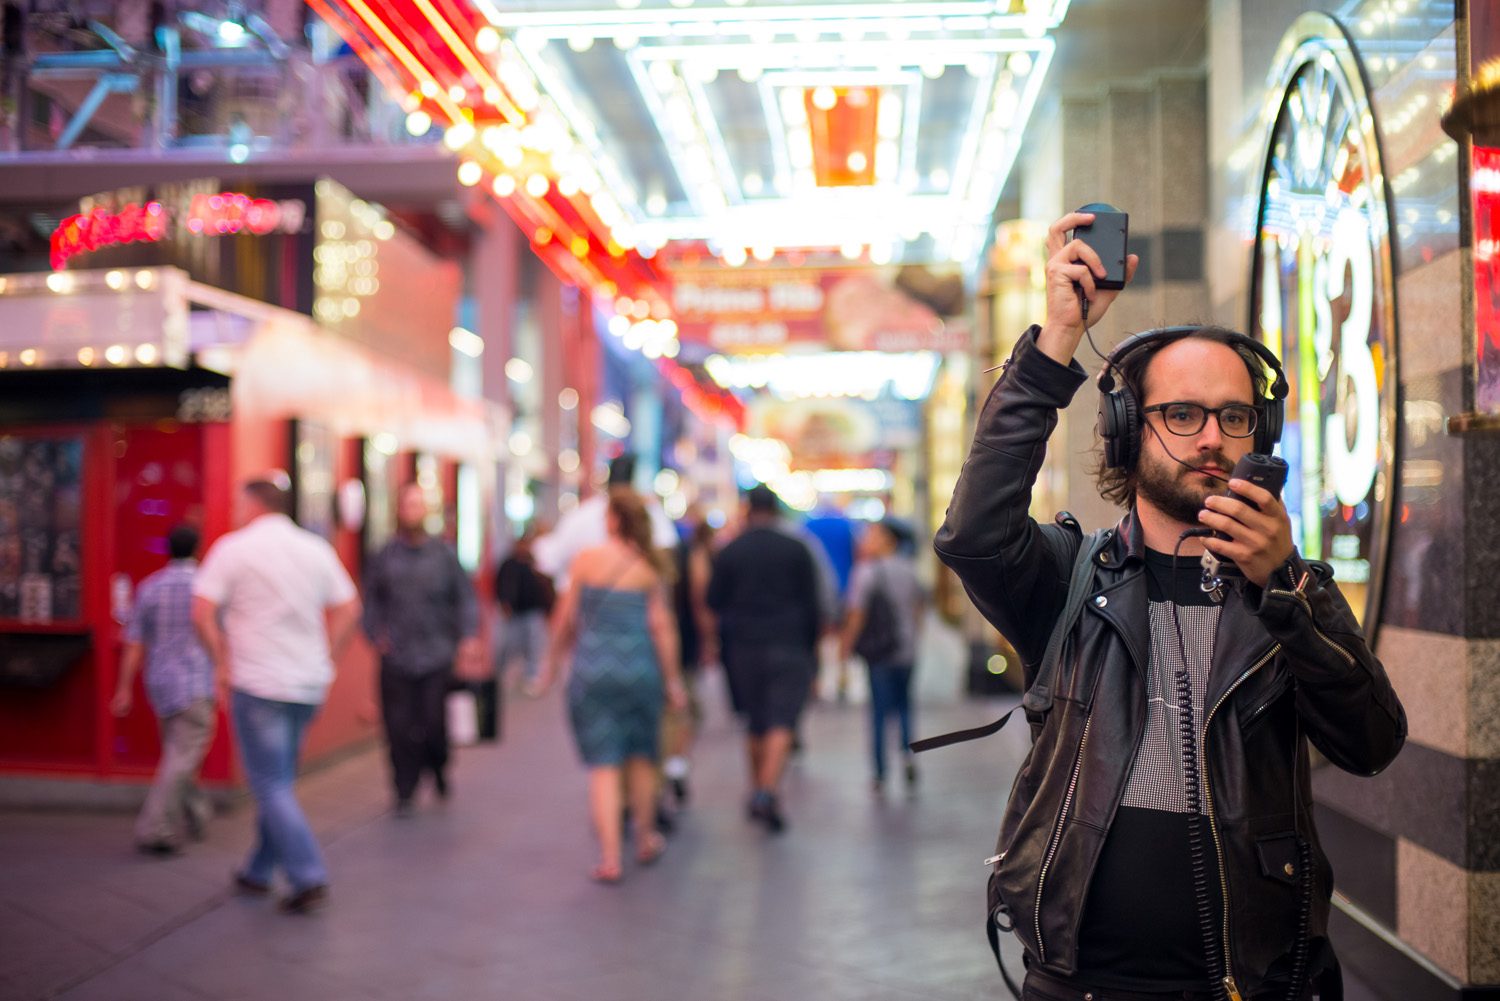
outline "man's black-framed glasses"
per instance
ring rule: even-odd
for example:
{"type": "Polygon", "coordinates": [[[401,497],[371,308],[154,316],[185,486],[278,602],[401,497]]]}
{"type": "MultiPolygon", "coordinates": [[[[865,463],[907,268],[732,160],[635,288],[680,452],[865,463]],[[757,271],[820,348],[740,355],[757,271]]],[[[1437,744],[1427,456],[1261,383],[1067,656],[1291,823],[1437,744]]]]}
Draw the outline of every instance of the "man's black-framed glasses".
{"type": "Polygon", "coordinates": [[[1181,436],[1192,436],[1201,432],[1205,426],[1209,415],[1215,416],[1221,432],[1228,437],[1243,438],[1251,436],[1257,427],[1259,412],[1255,406],[1244,404],[1230,404],[1216,408],[1208,408],[1196,403],[1182,402],[1168,402],[1144,407],[1143,413],[1161,412],[1164,425],[1169,432],[1181,436]]]}

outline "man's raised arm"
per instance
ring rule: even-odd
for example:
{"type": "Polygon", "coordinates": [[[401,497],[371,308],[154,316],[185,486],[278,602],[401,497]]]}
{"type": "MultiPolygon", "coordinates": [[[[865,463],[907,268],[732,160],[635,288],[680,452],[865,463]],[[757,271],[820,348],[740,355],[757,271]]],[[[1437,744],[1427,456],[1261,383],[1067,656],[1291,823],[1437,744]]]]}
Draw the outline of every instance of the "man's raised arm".
{"type": "MultiPolygon", "coordinates": [[[[1104,271],[1095,252],[1079,240],[1066,240],[1066,231],[1092,220],[1090,213],[1074,213],[1057,220],[1049,230],[1046,288],[1047,314],[1044,325],[1031,328],[1021,338],[981,411],[974,439],[934,546],[940,559],[959,576],[976,607],[1002,632],[1029,664],[1038,661],[1066,590],[1071,564],[1078,545],[1077,535],[1059,526],[1040,526],[1028,515],[1034,483],[1044,459],[1046,442],[1057,426],[1057,412],[1068,405],[1087,375],[1072,357],[1085,332],[1080,294],[1090,299],[1089,321],[1098,322],[1119,293],[1095,289],[1093,276],[1104,271]]],[[[1134,274],[1138,259],[1132,254],[1127,263],[1127,279],[1134,274]]]]}

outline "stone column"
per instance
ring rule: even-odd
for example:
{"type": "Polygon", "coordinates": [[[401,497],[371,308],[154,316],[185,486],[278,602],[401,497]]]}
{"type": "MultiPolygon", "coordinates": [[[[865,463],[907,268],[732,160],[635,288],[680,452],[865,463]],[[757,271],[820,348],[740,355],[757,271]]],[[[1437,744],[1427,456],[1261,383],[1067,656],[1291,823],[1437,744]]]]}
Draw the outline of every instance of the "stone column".
{"type": "MultiPolygon", "coordinates": [[[[479,225],[468,273],[471,293],[475,303],[475,331],[486,343],[482,357],[482,398],[499,406],[505,414],[503,430],[508,432],[509,418],[513,411],[511,394],[504,367],[512,353],[520,253],[526,253],[519,230],[497,206],[490,205],[479,225]]],[[[510,538],[510,522],[505,510],[507,472],[513,461],[503,441],[497,443],[502,457],[495,470],[495,483],[484,485],[486,495],[494,499],[492,520],[496,527],[496,541],[510,538]]]]}
{"type": "MultiPolygon", "coordinates": [[[[1062,212],[1090,202],[1109,202],[1130,214],[1130,249],[1141,258],[1135,279],[1091,333],[1099,350],[1107,354],[1126,335],[1157,326],[1213,320],[1203,279],[1203,225],[1207,202],[1206,136],[1206,80],[1201,72],[1174,71],[1111,85],[1099,94],[1062,100],[1062,212]]],[[[1049,464],[1064,464],[1069,508],[1088,529],[1113,523],[1122,513],[1099,497],[1092,472],[1097,450],[1096,420],[1098,393],[1091,382],[1083,387],[1066,413],[1049,455],[1049,464]]],[[[1086,339],[1075,357],[1092,376],[1102,361],[1086,339]]]]}

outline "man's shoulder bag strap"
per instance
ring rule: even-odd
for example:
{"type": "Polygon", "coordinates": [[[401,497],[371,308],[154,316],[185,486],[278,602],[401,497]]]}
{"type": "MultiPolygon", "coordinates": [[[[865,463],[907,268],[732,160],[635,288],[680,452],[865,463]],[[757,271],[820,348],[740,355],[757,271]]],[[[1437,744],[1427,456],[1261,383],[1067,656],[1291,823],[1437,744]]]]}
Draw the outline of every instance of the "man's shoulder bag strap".
{"type": "Polygon", "coordinates": [[[1098,530],[1081,540],[1063,610],[1051,634],[1035,679],[1018,706],[990,724],[915,741],[909,747],[915,753],[990,736],[1004,727],[1017,708],[1030,713],[1044,713],[1051,709],[1055,679],[1063,645],[1077,620],[1088,595],[1093,576],[1092,566],[1094,558],[1113,537],[1113,528],[1098,530]]]}

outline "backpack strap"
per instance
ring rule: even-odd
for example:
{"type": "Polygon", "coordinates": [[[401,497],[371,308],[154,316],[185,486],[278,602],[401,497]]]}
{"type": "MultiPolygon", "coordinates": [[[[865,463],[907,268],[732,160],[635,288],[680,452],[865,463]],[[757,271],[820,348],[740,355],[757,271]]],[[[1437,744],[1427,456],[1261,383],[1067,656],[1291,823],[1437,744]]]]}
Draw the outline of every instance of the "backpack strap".
{"type": "Polygon", "coordinates": [[[1114,535],[1114,529],[1103,529],[1082,540],[1074,566],[1063,611],[1051,635],[1035,680],[1022,699],[1022,707],[1029,712],[1044,713],[1051,709],[1054,693],[1053,686],[1064,643],[1076,623],[1088,596],[1093,577],[1093,560],[1114,535]]]}
{"type": "Polygon", "coordinates": [[[1101,529],[1082,539],[1076,556],[1064,606],[1051,634],[1035,679],[1019,705],[990,724],[915,741],[909,745],[911,751],[920,752],[989,736],[1003,728],[1018,708],[1030,713],[1045,713],[1052,707],[1054,692],[1054,682],[1064,643],[1080,615],[1092,583],[1094,558],[1113,537],[1114,529],[1101,529]]]}

